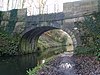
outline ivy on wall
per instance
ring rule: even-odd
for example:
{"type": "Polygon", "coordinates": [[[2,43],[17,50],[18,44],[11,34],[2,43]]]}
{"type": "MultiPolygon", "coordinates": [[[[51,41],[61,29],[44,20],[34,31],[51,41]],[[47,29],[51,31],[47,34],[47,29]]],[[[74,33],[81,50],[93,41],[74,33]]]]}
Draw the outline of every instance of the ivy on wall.
{"type": "Polygon", "coordinates": [[[84,47],[88,47],[93,48],[91,49],[95,52],[92,52],[98,56],[99,59],[100,57],[100,12],[97,13],[95,12],[89,15],[85,15],[84,17],[84,21],[80,22],[78,22],[76,23],[79,28],[79,31],[84,34],[81,35],[81,37],[82,43],[84,47]]]}
{"type": "Polygon", "coordinates": [[[0,23],[1,25],[2,14],[1,10],[0,13],[0,23]]]}
{"type": "Polygon", "coordinates": [[[13,33],[13,31],[15,27],[17,19],[17,11],[19,10],[15,9],[13,10],[11,10],[11,12],[9,22],[6,28],[6,30],[9,34],[13,33]]]}

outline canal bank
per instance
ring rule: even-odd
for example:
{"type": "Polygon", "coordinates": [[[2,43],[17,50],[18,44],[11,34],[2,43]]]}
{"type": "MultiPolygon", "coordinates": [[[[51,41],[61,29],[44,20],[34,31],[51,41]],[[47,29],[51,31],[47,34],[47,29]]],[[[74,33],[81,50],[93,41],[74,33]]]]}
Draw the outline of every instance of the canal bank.
{"type": "Polygon", "coordinates": [[[62,53],[56,56],[54,56],[50,58],[42,65],[35,68],[31,71],[31,70],[28,71],[29,75],[76,75],[75,72],[75,68],[74,70],[75,66],[73,55],[73,52],[65,52],[63,53],[62,53]]]}
{"type": "Polygon", "coordinates": [[[30,70],[28,71],[28,75],[100,75],[100,60],[99,62],[95,56],[93,56],[87,55],[89,56],[81,55],[75,55],[74,53],[73,57],[71,52],[66,52],[61,54],[60,54],[56,56],[50,57],[52,58],[48,59],[50,60],[40,66],[37,67],[32,70],[30,70]]]}
{"type": "Polygon", "coordinates": [[[27,71],[30,69],[32,69],[36,67],[37,66],[42,64],[43,60],[45,60],[51,57],[52,56],[56,55],[63,52],[64,51],[62,47],[57,47],[59,48],[51,48],[44,50],[46,51],[40,54],[36,53],[34,53],[25,55],[13,56],[6,56],[0,57],[0,75],[27,75],[27,71]]]}
{"type": "Polygon", "coordinates": [[[12,56],[14,57],[10,56],[4,57],[0,57],[0,75],[26,75],[26,70],[28,70],[30,68],[34,68],[36,66],[37,62],[36,55],[30,54],[26,55],[18,56],[12,56]]]}

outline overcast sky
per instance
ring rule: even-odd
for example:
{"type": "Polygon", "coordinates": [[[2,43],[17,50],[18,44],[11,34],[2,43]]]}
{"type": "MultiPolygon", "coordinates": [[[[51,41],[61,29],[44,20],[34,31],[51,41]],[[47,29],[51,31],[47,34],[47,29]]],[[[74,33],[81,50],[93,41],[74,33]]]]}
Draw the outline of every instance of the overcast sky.
{"type": "MultiPolygon", "coordinates": [[[[48,13],[61,12],[63,11],[63,3],[67,2],[80,1],[78,0],[47,0],[45,7],[44,13],[48,13]]],[[[38,0],[26,0],[24,4],[24,8],[27,8],[28,15],[38,14],[39,12],[37,8],[35,7],[38,7],[38,0]]],[[[24,0],[17,0],[17,3],[16,0],[9,0],[9,10],[16,8],[17,9],[21,9],[22,5],[21,2],[24,0]],[[12,1],[13,1],[13,2],[12,3],[12,1]]],[[[0,10],[7,11],[7,4],[8,0],[0,0],[0,10]]]]}

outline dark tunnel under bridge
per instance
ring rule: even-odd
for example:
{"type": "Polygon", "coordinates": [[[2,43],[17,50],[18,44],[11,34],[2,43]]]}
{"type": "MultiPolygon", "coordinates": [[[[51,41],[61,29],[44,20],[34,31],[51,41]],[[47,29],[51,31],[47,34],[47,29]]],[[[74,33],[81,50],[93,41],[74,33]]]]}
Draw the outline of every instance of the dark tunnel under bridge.
{"type": "MultiPolygon", "coordinates": [[[[32,52],[35,52],[37,48],[37,43],[39,38],[45,32],[49,31],[49,30],[53,30],[53,29],[61,29],[61,28],[51,27],[51,26],[41,26],[41,27],[37,27],[29,30],[29,31],[25,32],[25,34],[24,35],[23,34],[20,41],[20,51],[21,53],[32,53],[32,52]]],[[[66,33],[68,33],[72,40],[73,41],[73,47],[75,48],[77,46],[77,41],[74,35],[72,32],[71,33],[69,33],[69,30],[66,28],[66,30],[64,30],[62,29],[63,31],[65,31],[66,33]],[[67,30],[67,31],[66,31],[67,30]]]]}

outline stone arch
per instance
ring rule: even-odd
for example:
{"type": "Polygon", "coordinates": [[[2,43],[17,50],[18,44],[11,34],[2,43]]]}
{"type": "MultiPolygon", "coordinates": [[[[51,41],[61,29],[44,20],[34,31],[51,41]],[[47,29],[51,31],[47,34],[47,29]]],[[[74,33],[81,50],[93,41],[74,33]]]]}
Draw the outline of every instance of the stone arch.
{"type": "MultiPolygon", "coordinates": [[[[31,53],[35,51],[36,49],[36,45],[39,38],[41,34],[42,34],[47,31],[55,29],[60,29],[62,28],[58,28],[50,26],[39,26],[41,27],[30,28],[30,30],[29,31],[25,31],[25,32],[22,36],[20,42],[20,49],[21,53],[31,53]]],[[[77,46],[77,42],[78,42],[73,32],[66,28],[67,29],[61,29],[64,31],[67,33],[68,33],[68,34],[71,38],[72,39],[74,48],[77,46]]]]}

